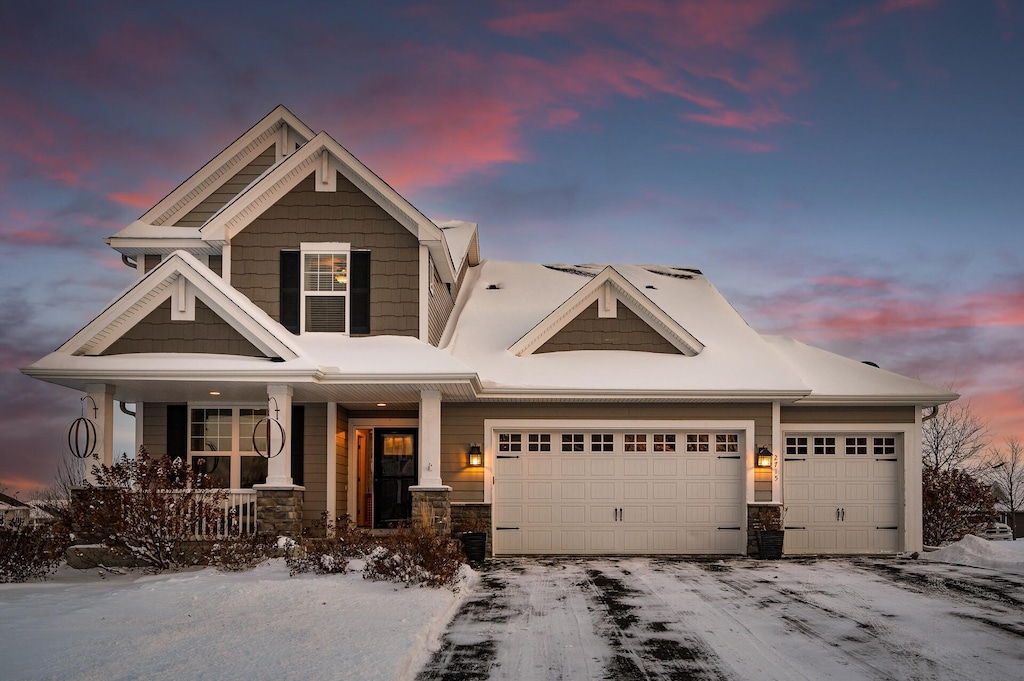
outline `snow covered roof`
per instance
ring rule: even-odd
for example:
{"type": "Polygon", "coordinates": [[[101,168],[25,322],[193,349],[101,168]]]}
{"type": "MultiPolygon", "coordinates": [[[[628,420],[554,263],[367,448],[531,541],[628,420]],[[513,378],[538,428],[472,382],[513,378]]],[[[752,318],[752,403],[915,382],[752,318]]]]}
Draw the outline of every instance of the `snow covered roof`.
{"type": "Polygon", "coordinates": [[[451,221],[437,222],[437,226],[442,230],[456,272],[460,271],[464,261],[468,258],[471,265],[476,265],[479,259],[479,255],[474,247],[474,237],[477,232],[478,224],[469,222],[452,220],[451,221]]]}
{"type": "Polygon", "coordinates": [[[468,275],[443,342],[445,350],[478,372],[485,393],[492,395],[635,396],[648,398],[687,399],[779,399],[784,401],[927,405],[956,399],[953,393],[787,339],[762,336],[752,329],[698,269],[632,265],[594,265],[554,266],[486,260],[468,275]],[[641,303],[667,316],[700,344],[699,352],[674,354],[609,350],[573,350],[516,356],[523,339],[563,304],[586,289],[609,268],[640,293],[641,303]]]}

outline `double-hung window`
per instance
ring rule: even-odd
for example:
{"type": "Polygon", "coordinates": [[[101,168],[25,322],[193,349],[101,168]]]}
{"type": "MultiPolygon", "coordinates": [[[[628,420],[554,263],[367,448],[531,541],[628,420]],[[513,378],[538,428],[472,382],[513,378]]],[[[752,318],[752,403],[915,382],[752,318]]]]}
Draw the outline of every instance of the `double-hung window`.
{"type": "Polygon", "coordinates": [[[282,251],[280,262],[280,323],[293,333],[313,333],[317,332],[363,334],[370,334],[370,251],[352,250],[349,243],[302,243],[299,251],[282,251]]]}
{"type": "Polygon", "coordinates": [[[213,486],[225,488],[250,488],[254,485],[265,482],[267,474],[267,460],[255,452],[254,445],[266,452],[266,442],[262,431],[254,433],[254,429],[258,422],[267,416],[266,408],[244,407],[214,407],[194,406],[190,409],[189,426],[189,460],[194,468],[209,475],[213,486]]]}

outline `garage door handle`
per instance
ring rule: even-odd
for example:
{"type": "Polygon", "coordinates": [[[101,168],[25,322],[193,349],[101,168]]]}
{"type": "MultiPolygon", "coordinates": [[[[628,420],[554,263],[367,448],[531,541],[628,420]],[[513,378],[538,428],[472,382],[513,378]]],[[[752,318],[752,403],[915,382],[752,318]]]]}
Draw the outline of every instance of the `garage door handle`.
{"type": "Polygon", "coordinates": [[[839,522],[840,520],[840,510],[838,507],[836,510],[836,521],[839,522]]]}
{"type": "Polygon", "coordinates": [[[841,518],[842,522],[845,522],[845,508],[841,509],[841,518]]]}

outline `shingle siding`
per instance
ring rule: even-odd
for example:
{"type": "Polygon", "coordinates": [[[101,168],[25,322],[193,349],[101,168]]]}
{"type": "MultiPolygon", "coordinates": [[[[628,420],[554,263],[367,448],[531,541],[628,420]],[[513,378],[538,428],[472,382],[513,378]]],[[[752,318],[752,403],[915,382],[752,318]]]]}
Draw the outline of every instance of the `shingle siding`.
{"type": "Polygon", "coordinates": [[[419,336],[419,242],[411,233],[339,173],[336,192],[315,192],[312,173],[231,240],[231,284],[275,319],[279,319],[279,267],[281,250],[298,250],[303,242],[348,242],[353,250],[369,250],[371,254],[370,314],[371,318],[371,335],[419,336]]]}
{"type": "Polygon", "coordinates": [[[195,303],[195,321],[171,321],[171,301],[167,300],[129,330],[101,354],[108,355],[139,353],[192,353],[221,354],[260,357],[265,355],[199,299],[195,303]]]}
{"type": "Polygon", "coordinates": [[[335,435],[336,457],[336,507],[338,517],[348,514],[349,468],[348,431],[349,413],[339,405],[337,409],[336,431],[335,435]]]}
{"type": "Polygon", "coordinates": [[[429,343],[434,346],[438,345],[454,306],[454,298],[458,291],[451,291],[447,285],[440,278],[432,259],[430,259],[429,316],[429,343]]]}
{"type": "Polygon", "coordinates": [[[819,423],[826,424],[832,423],[843,424],[882,423],[914,423],[916,416],[914,407],[854,406],[782,406],[781,411],[781,422],[784,428],[787,423],[815,424],[819,423]]]}
{"type": "Polygon", "coordinates": [[[600,318],[598,314],[598,303],[594,302],[534,352],[542,353],[577,350],[621,350],[673,354],[682,353],[631,310],[621,303],[616,306],[617,317],[613,318],[600,318]]]}
{"type": "Polygon", "coordinates": [[[323,403],[317,404],[305,404],[304,410],[303,467],[303,485],[305,489],[303,500],[303,525],[308,528],[320,521],[327,508],[327,405],[323,403]]]}
{"type": "Polygon", "coordinates": [[[271,145],[252,161],[228,179],[205,199],[172,224],[176,226],[185,227],[200,227],[215,213],[244,189],[254,180],[274,164],[276,157],[275,145],[271,145]]]}

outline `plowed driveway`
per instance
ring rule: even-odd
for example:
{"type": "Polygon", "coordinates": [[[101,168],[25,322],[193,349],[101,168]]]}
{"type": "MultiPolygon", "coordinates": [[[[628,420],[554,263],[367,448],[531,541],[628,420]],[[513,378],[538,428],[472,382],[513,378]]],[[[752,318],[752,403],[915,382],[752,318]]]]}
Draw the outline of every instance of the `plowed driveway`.
{"type": "Polygon", "coordinates": [[[437,653],[419,680],[532,679],[691,679],[824,680],[899,679],[1000,681],[1024,679],[1024,578],[980,569],[894,560],[848,559],[761,561],[745,559],[707,561],[625,558],[621,559],[508,560],[492,561],[450,626],[437,653]]]}

